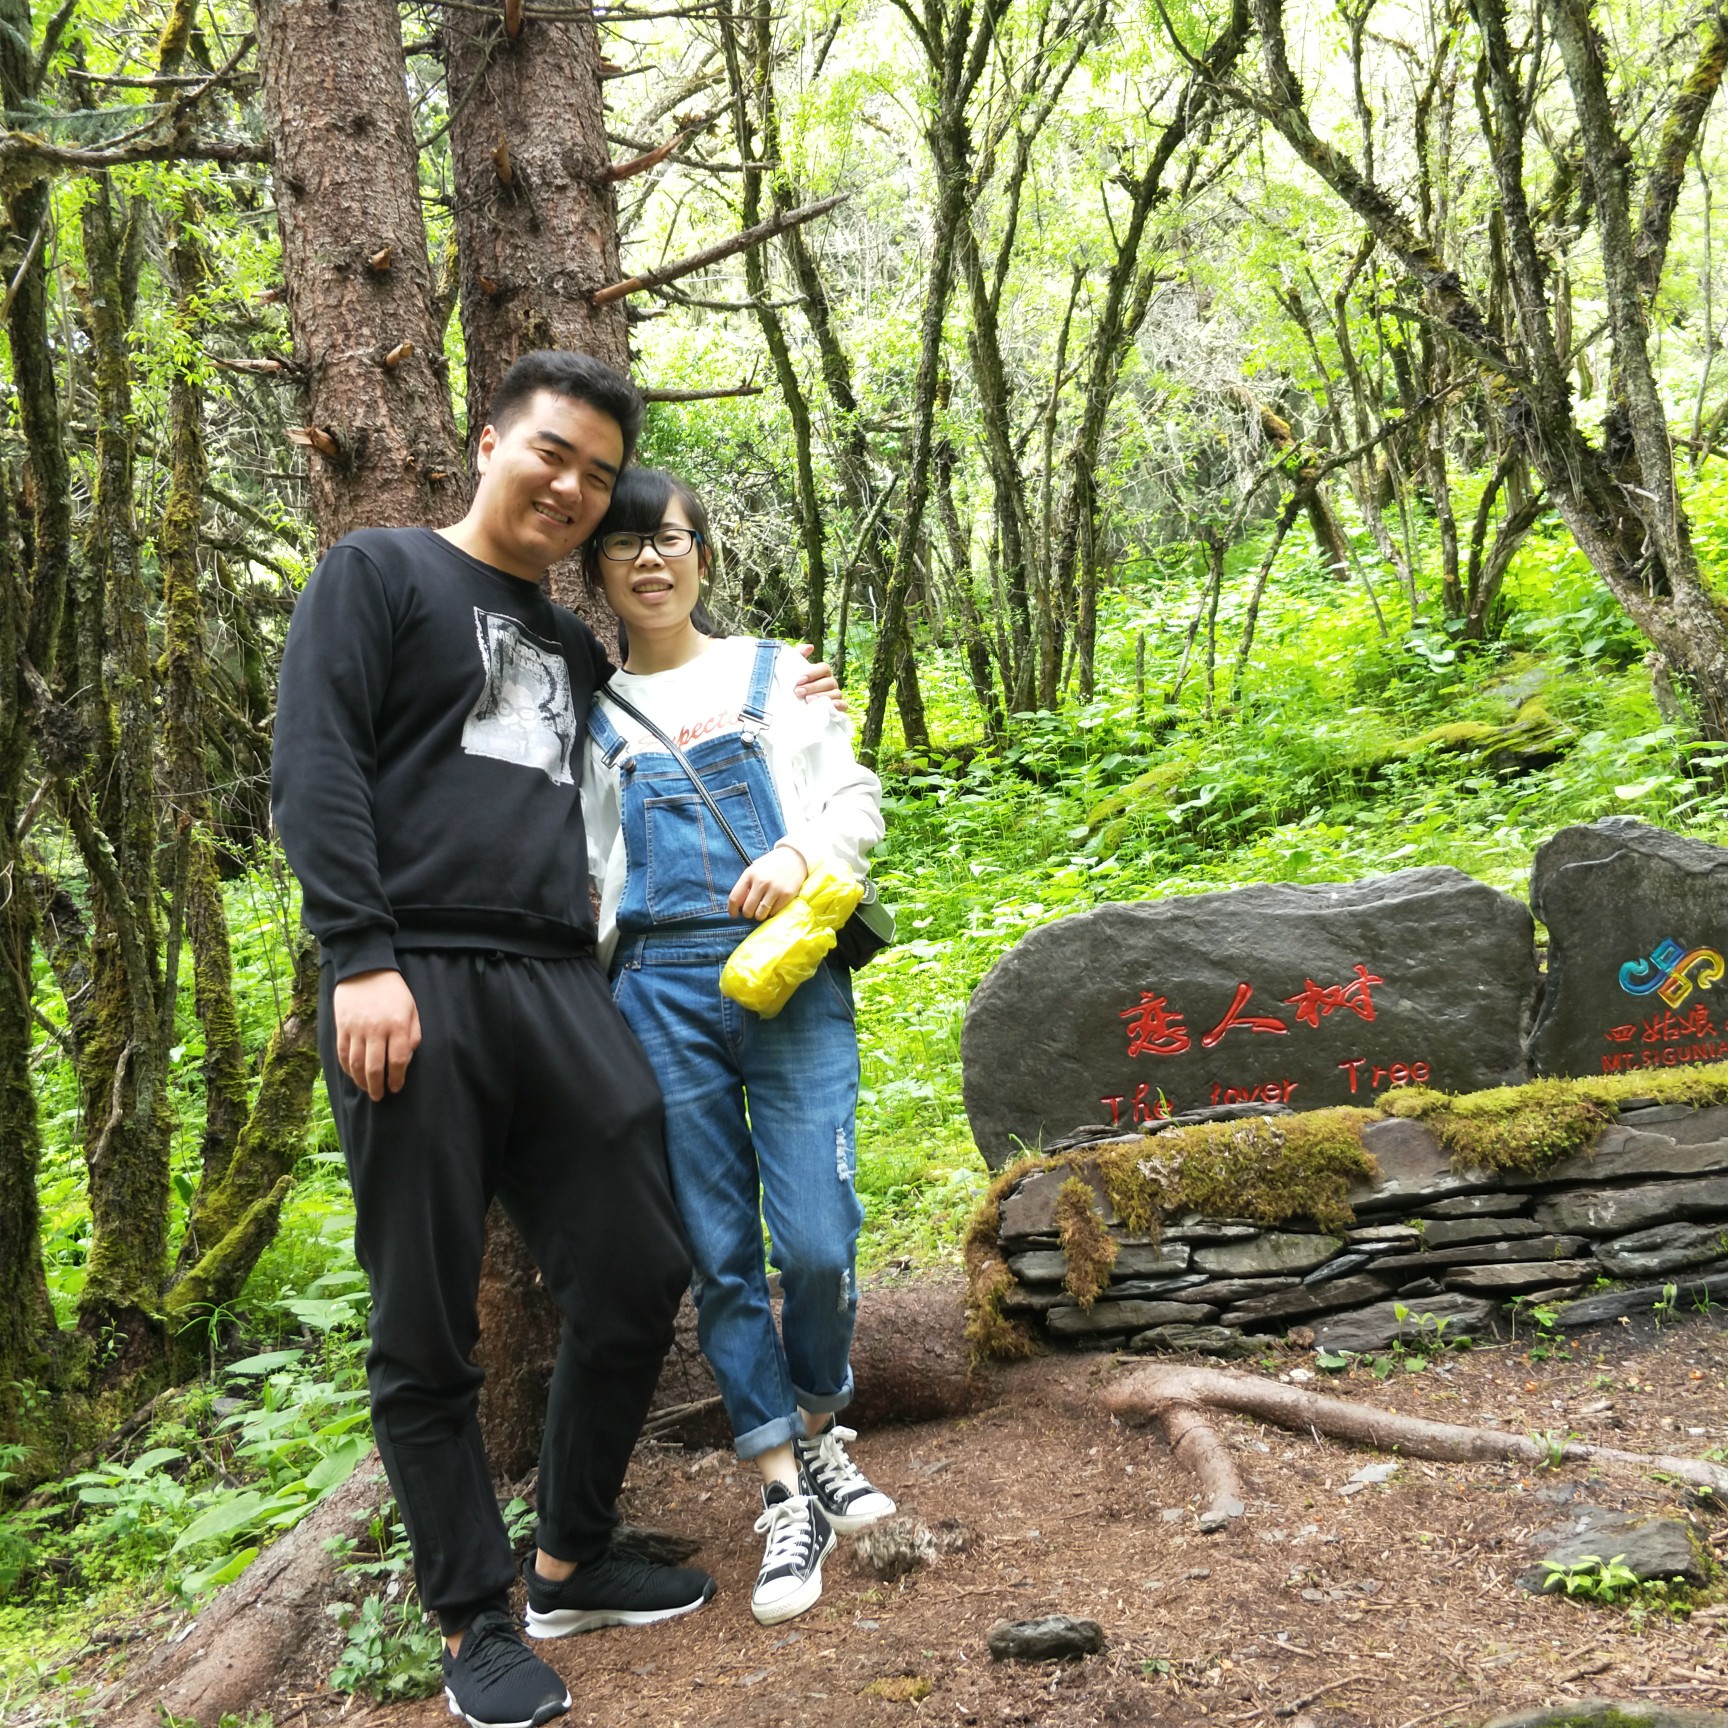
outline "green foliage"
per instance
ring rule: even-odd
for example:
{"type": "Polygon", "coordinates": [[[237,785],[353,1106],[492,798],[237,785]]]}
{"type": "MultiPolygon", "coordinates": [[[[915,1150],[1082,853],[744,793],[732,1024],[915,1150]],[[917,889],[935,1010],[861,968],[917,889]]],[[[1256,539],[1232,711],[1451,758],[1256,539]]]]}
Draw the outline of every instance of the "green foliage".
{"type": "Polygon", "coordinates": [[[1637,1576],[1625,1563],[1624,1555],[1617,1555],[1607,1560],[1588,1554],[1569,1564],[1550,1561],[1542,1561],[1547,1574],[1542,1589],[1562,1591],[1566,1595],[1609,1604],[1619,1603],[1641,1587],[1637,1576]]]}
{"type": "Polygon", "coordinates": [[[380,1703],[430,1696],[442,1686],[441,1637],[418,1609],[369,1596],[356,1607],[340,1602],[329,1605],[330,1614],[346,1637],[346,1644],[328,1679],[333,1691],[366,1696],[380,1703]]]}
{"type": "MultiPolygon", "coordinates": [[[[428,1696],[441,1685],[441,1637],[434,1623],[420,1610],[413,1591],[411,1557],[406,1532],[391,1501],[370,1519],[363,1539],[337,1538],[331,1545],[341,1559],[340,1578],[347,1584],[368,1587],[356,1603],[341,1599],[327,1604],[326,1611],[346,1635],[346,1644],[329,1678],[334,1691],[364,1695],[380,1702],[428,1696]]],[[[521,1501],[513,1501],[505,1514],[514,1537],[526,1508],[521,1501]]]]}
{"type": "Polygon", "coordinates": [[[1588,1554],[1569,1564],[1543,1560],[1546,1575],[1542,1588],[1606,1606],[1625,1606],[1635,1632],[1653,1615],[1682,1620],[1692,1614],[1694,1606],[1691,1590],[1684,1578],[1640,1580],[1621,1554],[1608,1559],[1588,1554]]]}

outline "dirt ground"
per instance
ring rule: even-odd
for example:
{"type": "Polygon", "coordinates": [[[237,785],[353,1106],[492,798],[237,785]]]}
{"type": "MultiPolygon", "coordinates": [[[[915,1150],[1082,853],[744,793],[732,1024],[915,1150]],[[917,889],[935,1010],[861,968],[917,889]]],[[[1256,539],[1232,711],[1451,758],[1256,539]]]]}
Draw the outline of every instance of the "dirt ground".
{"type": "MultiPolygon", "coordinates": [[[[916,1722],[964,1725],[1265,1725],[1269,1728],[1474,1728],[1497,1712],[1587,1695],[1728,1707],[1728,1587],[1686,1621],[1525,1593],[1513,1583],[1543,1531],[1582,1506],[1689,1513],[1722,1557],[1728,1509],[1709,1510],[1643,1471],[1404,1463],[1388,1484],[1338,1493],[1369,1454],[1220,1416],[1249,1484],[1248,1514],[1224,1534],[1199,1534],[1194,1487],[1154,1432],[1113,1426],[1096,1396],[1133,1358],[1071,1354],[996,1370],[992,1402],[967,1419],[866,1433],[854,1453],[910,1516],[969,1545],[889,1584],[868,1570],[850,1539],[829,1559],[822,1604],[786,1626],[757,1627],[748,1604],[760,1554],[752,1480],[728,1454],[643,1445],[632,1467],[623,1507],[631,1521],[694,1537],[722,1590],[702,1612],[652,1629],[616,1630],[538,1645],[569,1683],[580,1728],[870,1728],[916,1722]],[[993,1662],[984,1641],[993,1622],[1048,1614],[1092,1616],[1105,1630],[1102,1654],[1065,1664],[993,1662]]],[[[1699,1454],[1728,1444],[1728,1311],[1600,1332],[1544,1361],[1510,1344],[1440,1356],[1419,1373],[1315,1375],[1315,1389],[1437,1419],[1492,1422],[1518,1433],[1569,1433],[1643,1451],[1699,1454]]],[[[412,1706],[370,1707],[324,1690],[329,1654],[309,1650],[305,1673],[258,1705],[281,1728],[429,1728],[448,1719],[441,1696],[412,1706]]],[[[1313,1356],[1290,1353],[1243,1372],[1314,1370],[1313,1356]]]]}
{"type": "MultiPolygon", "coordinates": [[[[1133,1360],[1081,1354],[1040,1359],[996,1372],[994,1401],[967,1420],[869,1432],[853,1450],[906,1513],[970,1545],[892,1583],[872,1575],[846,1538],[826,1566],[826,1592],[815,1610],[777,1629],[757,1626],[747,1604],[760,1552],[751,1479],[726,1453],[643,1447],[624,1493],[627,1519],[694,1537],[721,1591],[699,1614],[660,1627],[602,1632],[537,1646],[569,1681],[575,1725],[609,1728],[861,1728],[910,1723],[1093,1725],[1278,1724],[1299,1728],[1470,1728],[1500,1711],[1587,1694],[1696,1706],[1728,1706],[1728,1589],[1686,1621],[1525,1593],[1513,1582],[1539,1533],[1582,1505],[1655,1512],[1688,1508],[1684,1490],[1637,1471],[1404,1463],[1387,1485],[1338,1493],[1368,1454],[1222,1416],[1251,1488],[1247,1515],[1222,1535],[1197,1531],[1194,1487],[1153,1432],[1115,1427],[1099,1408],[1098,1390],[1133,1360]],[[1095,1618],[1107,1641],[1101,1655],[1062,1664],[994,1663],[985,1645],[991,1623],[1055,1613],[1095,1618]]],[[[1511,1432],[1574,1434],[1622,1447],[1696,1455],[1728,1444],[1728,1330],[1715,1312],[1652,1328],[1611,1327],[1545,1361],[1509,1344],[1444,1355],[1420,1373],[1316,1375],[1317,1389],[1442,1420],[1497,1421],[1511,1432]]],[[[310,1672],[284,1694],[258,1701],[280,1728],[343,1721],[368,1728],[425,1728],[447,1719],[443,1699],[381,1709],[333,1697],[310,1672]]],[[[1688,1509],[1721,1556],[1728,1509],[1688,1509]]],[[[1264,1373],[1314,1366],[1311,1355],[1286,1354],[1264,1373]]]]}

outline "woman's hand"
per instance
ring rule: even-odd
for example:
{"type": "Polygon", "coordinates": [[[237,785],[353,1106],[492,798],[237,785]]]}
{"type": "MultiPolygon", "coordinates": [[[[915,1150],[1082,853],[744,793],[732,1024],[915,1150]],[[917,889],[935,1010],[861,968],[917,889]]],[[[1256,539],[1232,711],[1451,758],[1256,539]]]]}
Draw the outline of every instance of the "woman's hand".
{"type": "MultiPolygon", "coordinates": [[[[833,674],[832,667],[825,661],[814,661],[796,683],[796,693],[803,701],[818,696],[827,696],[840,713],[849,713],[846,701],[833,674]]],[[[797,651],[809,661],[815,651],[812,644],[802,643],[797,645],[797,651]]]]}
{"type": "Polygon", "coordinates": [[[761,856],[746,868],[729,896],[728,907],[732,915],[764,920],[783,908],[796,897],[808,874],[807,863],[795,848],[781,844],[761,856]]]}

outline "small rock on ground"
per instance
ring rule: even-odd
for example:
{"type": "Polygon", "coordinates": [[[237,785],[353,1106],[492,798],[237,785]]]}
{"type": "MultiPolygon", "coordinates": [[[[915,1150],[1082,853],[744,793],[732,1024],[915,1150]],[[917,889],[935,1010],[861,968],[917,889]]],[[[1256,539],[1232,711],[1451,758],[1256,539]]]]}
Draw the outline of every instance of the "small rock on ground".
{"type": "Polygon", "coordinates": [[[987,1636],[988,1649],[995,1660],[1039,1661],[1094,1654],[1104,1649],[1102,1627],[1095,1620],[1058,1615],[1022,1622],[999,1620],[992,1625],[987,1636]]]}
{"type": "Polygon", "coordinates": [[[1728,1711],[1677,1707],[1641,1701],[1627,1701],[1585,1696],[1580,1699],[1495,1717],[1482,1728],[1728,1728],[1728,1711]]]}
{"type": "MultiPolygon", "coordinates": [[[[1605,1561],[1620,1557],[1640,1581],[1682,1578],[1691,1583],[1702,1583],[1705,1569],[1690,1523],[1683,1518],[1634,1516],[1586,1508],[1574,1521],[1543,1533],[1553,1544],[1532,1566],[1519,1574],[1518,1584],[1527,1591],[1543,1592],[1548,1574],[1545,1561],[1568,1567],[1593,1556],[1605,1561]]],[[[1723,1716],[1724,1728],[1728,1728],[1728,1716],[1723,1716]]]]}

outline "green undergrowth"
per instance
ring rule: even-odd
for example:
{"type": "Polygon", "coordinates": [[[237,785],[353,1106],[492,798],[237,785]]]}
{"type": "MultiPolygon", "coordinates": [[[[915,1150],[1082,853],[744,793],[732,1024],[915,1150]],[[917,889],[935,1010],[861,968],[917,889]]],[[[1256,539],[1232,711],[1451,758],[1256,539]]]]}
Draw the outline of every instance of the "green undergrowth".
{"type": "Polygon", "coordinates": [[[1728,1103],[1728,1063],[1704,1067],[1578,1079],[1546,1078],[1515,1086],[1456,1096],[1419,1088],[1401,1089],[1370,1108],[1334,1107],[1288,1116],[1201,1123],[1019,1160],[993,1179],[968,1226],[964,1250],[969,1282],[969,1340],[979,1357],[1025,1355],[1034,1347],[1030,1332],[1006,1316],[1001,1303],[1014,1284],[999,1247],[1000,1204],[1027,1176],[1041,1170],[1070,1170],[1055,1207],[1060,1241],[1071,1262],[1066,1287],[1087,1308],[1106,1287],[1117,1244],[1103,1228],[1085,1171],[1097,1170],[1123,1231],[1156,1239],[1165,1218],[1180,1212],[1339,1231],[1355,1221],[1349,1190],[1378,1179],[1378,1165],[1361,1138],[1370,1122],[1392,1118],[1420,1120],[1450,1154],[1453,1168],[1532,1176],[1590,1148],[1619,1110],[1634,1101],[1695,1107],[1728,1103]]]}

